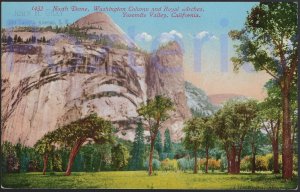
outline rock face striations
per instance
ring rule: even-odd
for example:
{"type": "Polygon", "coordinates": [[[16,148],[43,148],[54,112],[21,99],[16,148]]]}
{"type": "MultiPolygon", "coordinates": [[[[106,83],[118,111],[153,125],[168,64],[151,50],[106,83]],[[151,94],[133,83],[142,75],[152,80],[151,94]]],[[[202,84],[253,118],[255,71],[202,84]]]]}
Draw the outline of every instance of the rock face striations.
{"type": "MultiPolygon", "coordinates": [[[[179,140],[182,136],[182,129],[184,120],[191,116],[190,108],[188,108],[187,101],[185,93],[185,82],[183,76],[183,58],[182,51],[177,42],[171,42],[159,48],[156,52],[151,55],[150,63],[146,67],[147,74],[146,78],[147,86],[147,97],[152,98],[156,95],[164,95],[172,99],[175,105],[175,111],[171,114],[172,118],[168,119],[163,125],[163,130],[169,128],[171,134],[174,140],[179,140]]],[[[164,131],[162,132],[162,138],[164,138],[163,135],[164,131]]]]}
{"type": "Polygon", "coordinates": [[[182,135],[182,126],[185,118],[190,117],[191,114],[186,102],[182,65],[182,53],[177,43],[170,43],[150,55],[137,50],[135,45],[115,23],[104,13],[93,13],[77,21],[71,26],[81,30],[86,29],[86,35],[93,34],[96,39],[104,36],[124,47],[95,44],[92,40],[79,43],[71,35],[63,33],[53,34],[47,43],[33,43],[4,45],[1,57],[1,84],[1,117],[2,141],[18,142],[31,146],[46,133],[56,129],[60,126],[95,112],[105,119],[112,121],[118,130],[117,135],[125,139],[133,140],[134,136],[135,121],[138,115],[136,111],[140,104],[158,94],[162,94],[172,98],[176,106],[171,118],[164,124],[164,128],[170,128],[171,136],[176,142],[182,135]],[[123,47],[135,48],[130,50],[123,47]]]}

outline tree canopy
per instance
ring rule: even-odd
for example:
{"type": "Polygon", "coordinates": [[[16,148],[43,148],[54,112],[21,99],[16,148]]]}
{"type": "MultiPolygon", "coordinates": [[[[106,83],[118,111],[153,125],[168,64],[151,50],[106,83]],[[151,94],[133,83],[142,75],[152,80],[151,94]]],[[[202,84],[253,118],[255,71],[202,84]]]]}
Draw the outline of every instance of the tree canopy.
{"type": "Polygon", "coordinates": [[[41,139],[36,143],[37,148],[43,155],[47,154],[50,150],[52,145],[64,146],[71,148],[69,160],[68,167],[66,171],[66,175],[70,175],[72,166],[75,158],[79,150],[83,143],[90,139],[97,143],[101,144],[106,143],[110,143],[114,142],[113,134],[113,127],[111,122],[104,120],[96,115],[98,114],[94,113],[85,117],[72,122],[57,129],[47,134],[41,139]]]}
{"type": "Polygon", "coordinates": [[[290,100],[292,87],[297,75],[298,51],[297,22],[297,9],[298,5],[297,2],[262,2],[252,8],[251,12],[248,15],[243,29],[239,30],[233,30],[229,32],[229,36],[234,40],[239,41],[239,44],[235,46],[236,48],[237,57],[233,57],[232,61],[236,70],[246,63],[251,63],[257,71],[264,70],[274,78],[280,87],[282,104],[283,118],[282,141],[283,139],[283,179],[292,179],[293,161],[293,140],[291,134],[291,107],[290,100]]]}

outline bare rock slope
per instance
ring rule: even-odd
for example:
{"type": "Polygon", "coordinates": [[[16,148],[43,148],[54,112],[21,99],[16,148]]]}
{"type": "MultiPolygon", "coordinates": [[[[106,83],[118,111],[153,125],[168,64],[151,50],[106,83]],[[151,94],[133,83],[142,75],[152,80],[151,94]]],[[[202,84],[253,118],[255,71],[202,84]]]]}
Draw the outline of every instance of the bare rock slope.
{"type": "MultiPolygon", "coordinates": [[[[172,43],[150,55],[140,52],[89,43],[76,44],[67,34],[53,34],[49,43],[22,44],[6,45],[1,56],[1,80],[2,84],[1,91],[1,117],[2,141],[20,142],[23,144],[31,146],[46,133],[56,129],[60,126],[87,115],[93,112],[97,113],[102,117],[113,122],[118,129],[117,135],[125,139],[134,140],[135,119],[138,115],[136,110],[140,104],[159,93],[171,97],[176,105],[176,111],[172,114],[172,118],[165,122],[164,128],[170,128],[171,134],[174,141],[179,140],[182,135],[183,120],[191,115],[187,105],[184,89],[184,84],[182,66],[182,54],[177,43],[172,43]]],[[[94,13],[77,21],[72,25],[81,28],[91,25],[101,28],[99,34],[106,35],[125,45],[136,46],[116,24],[105,13],[94,13]]]]}

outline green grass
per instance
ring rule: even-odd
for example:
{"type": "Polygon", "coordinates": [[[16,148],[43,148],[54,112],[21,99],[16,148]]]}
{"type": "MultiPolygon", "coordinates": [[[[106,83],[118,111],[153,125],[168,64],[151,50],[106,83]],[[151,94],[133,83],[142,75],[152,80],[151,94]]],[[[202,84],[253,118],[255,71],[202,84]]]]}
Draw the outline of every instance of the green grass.
{"type": "Polygon", "coordinates": [[[22,173],[4,174],[2,180],[2,186],[5,188],[113,188],[146,189],[295,189],[297,186],[297,178],[295,178],[291,181],[287,182],[281,179],[281,175],[276,175],[269,173],[260,173],[254,174],[246,173],[242,173],[238,175],[229,175],[225,173],[211,173],[207,174],[201,173],[195,175],[190,172],[164,172],[160,171],[156,172],[154,176],[149,177],[146,171],[118,171],[113,172],[97,172],[93,173],[79,172],[73,172],[71,176],[64,176],[62,172],[48,173],[45,176],[40,173],[22,173]]]}

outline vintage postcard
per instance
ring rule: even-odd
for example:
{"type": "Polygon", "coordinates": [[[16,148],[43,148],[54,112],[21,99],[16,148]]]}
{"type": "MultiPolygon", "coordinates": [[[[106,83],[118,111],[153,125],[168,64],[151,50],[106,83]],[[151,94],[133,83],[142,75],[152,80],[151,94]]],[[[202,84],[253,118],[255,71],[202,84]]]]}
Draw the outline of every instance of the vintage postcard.
{"type": "Polygon", "coordinates": [[[299,31],[297,26],[298,20],[298,2],[283,2],[122,2],[118,1],[82,2],[7,2],[1,2],[1,188],[94,189],[194,189],[235,190],[294,189],[298,188],[298,106],[297,97],[299,31]]]}

